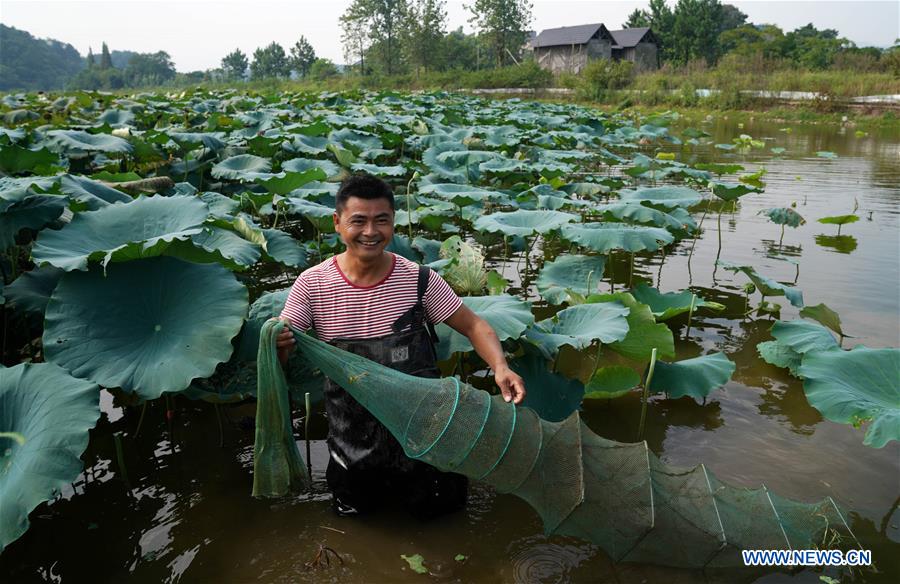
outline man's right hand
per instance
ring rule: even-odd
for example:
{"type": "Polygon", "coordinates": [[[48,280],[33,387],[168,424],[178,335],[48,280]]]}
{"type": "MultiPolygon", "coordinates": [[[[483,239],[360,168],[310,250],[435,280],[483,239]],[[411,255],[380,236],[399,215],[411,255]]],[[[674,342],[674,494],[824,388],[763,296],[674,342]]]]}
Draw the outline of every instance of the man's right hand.
{"type": "Polygon", "coordinates": [[[294,332],[290,328],[288,319],[283,318],[281,319],[284,323],[285,327],[276,339],[276,345],[278,358],[282,366],[285,366],[291,353],[295,346],[294,332]]]}

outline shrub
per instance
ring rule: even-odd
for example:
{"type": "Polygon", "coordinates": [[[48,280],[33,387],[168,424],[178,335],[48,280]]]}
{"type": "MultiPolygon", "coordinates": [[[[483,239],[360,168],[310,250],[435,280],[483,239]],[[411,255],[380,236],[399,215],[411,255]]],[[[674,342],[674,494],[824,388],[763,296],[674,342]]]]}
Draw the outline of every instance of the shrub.
{"type": "Polygon", "coordinates": [[[610,90],[624,89],[631,85],[633,78],[633,63],[626,61],[617,61],[606,59],[598,59],[588,63],[581,73],[581,82],[579,86],[579,93],[587,99],[602,100],[610,90]]]}

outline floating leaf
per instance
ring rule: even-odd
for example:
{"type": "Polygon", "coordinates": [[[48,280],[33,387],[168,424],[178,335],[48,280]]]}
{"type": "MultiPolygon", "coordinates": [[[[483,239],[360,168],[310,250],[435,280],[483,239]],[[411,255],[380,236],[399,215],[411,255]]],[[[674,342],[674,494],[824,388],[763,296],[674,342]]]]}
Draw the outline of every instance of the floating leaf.
{"type": "Polygon", "coordinates": [[[624,339],[628,332],[627,316],[630,310],[619,302],[602,302],[604,303],[578,305],[561,310],[555,317],[537,323],[525,331],[526,338],[537,347],[547,359],[552,359],[562,345],[568,345],[578,349],[584,349],[594,342],[611,343],[624,339]]]}
{"type": "Polygon", "coordinates": [[[727,270],[735,272],[739,271],[745,273],[751,280],[763,296],[785,296],[794,307],[803,307],[803,301],[802,293],[799,289],[784,285],[759,274],[752,266],[747,266],[737,265],[724,260],[719,260],[717,263],[727,270]]]}
{"type": "Polygon", "coordinates": [[[612,250],[617,249],[633,252],[644,251],[655,251],[659,249],[660,243],[667,244],[674,242],[674,236],[664,229],[618,223],[586,223],[562,225],[561,232],[563,239],[600,253],[607,253],[612,250]]]}
{"type": "Polygon", "coordinates": [[[620,366],[610,366],[597,369],[585,387],[584,399],[611,399],[623,396],[637,387],[641,384],[641,376],[630,367],[620,366]]]}
{"type": "Polygon", "coordinates": [[[836,153],[829,151],[817,151],[816,156],[820,158],[831,159],[835,159],[839,157],[836,153]]]}
{"type": "Polygon", "coordinates": [[[578,410],[583,398],[585,389],[582,383],[549,370],[547,361],[539,355],[529,354],[511,361],[510,367],[522,377],[528,390],[521,406],[533,408],[540,418],[553,422],[559,422],[569,417],[573,412],[578,410]]]}
{"type": "Polygon", "coordinates": [[[690,311],[692,300],[695,310],[701,307],[705,307],[712,310],[720,311],[726,308],[721,304],[707,301],[688,290],[677,292],[662,293],[657,289],[641,282],[632,290],[632,294],[637,301],[648,305],[658,321],[664,321],[690,311]]]}
{"type": "Polygon", "coordinates": [[[679,398],[685,396],[690,396],[698,402],[705,399],[712,390],[729,382],[737,366],[721,352],[718,352],[672,363],[660,361],[656,363],[654,375],[651,382],[650,392],[664,392],[671,398],[679,398]]]}
{"type": "Polygon", "coordinates": [[[900,440],[900,350],[895,348],[871,349],[857,345],[851,352],[835,349],[810,352],[804,356],[799,371],[804,380],[803,385],[808,401],[828,419],[835,422],[856,424],[871,420],[863,444],[880,449],[892,440],[900,440]]]}
{"type": "Polygon", "coordinates": [[[593,295],[587,298],[587,302],[605,302],[614,301],[619,302],[630,310],[627,316],[628,332],[624,339],[610,343],[608,347],[627,358],[641,362],[649,362],[654,348],[656,348],[660,358],[675,358],[674,338],[671,330],[664,324],[657,323],[649,307],[639,302],[629,293],[622,292],[613,294],[593,295]]]}
{"type": "Polygon", "coordinates": [[[539,233],[543,234],[552,231],[569,222],[577,220],[578,216],[557,211],[547,210],[518,210],[511,212],[500,212],[481,216],[474,222],[474,228],[479,231],[486,232],[502,232],[505,236],[518,235],[527,237],[539,233]]]}
{"type": "Polygon", "coordinates": [[[424,565],[424,558],[419,554],[415,554],[411,556],[408,556],[401,554],[401,558],[405,560],[413,571],[420,574],[428,574],[428,569],[424,565]]]}
{"type": "Polygon", "coordinates": [[[31,364],[25,363],[8,368],[0,367],[0,434],[0,463],[0,551],[23,534],[29,527],[28,514],[42,502],[50,500],[77,478],[83,467],[81,456],[88,444],[89,430],[94,427],[99,417],[99,388],[94,384],[72,377],[62,369],[50,363],[31,364]]]}
{"type": "Polygon", "coordinates": [[[86,378],[105,387],[119,387],[128,392],[136,392],[142,399],[153,399],[165,392],[177,392],[187,387],[193,378],[210,376],[218,363],[227,361],[232,352],[231,338],[239,332],[247,310],[247,290],[224,268],[216,264],[198,265],[167,256],[110,265],[106,276],[97,268],[84,272],[68,272],[59,282],[47,306],[43,342],[46,358],[82,378],[86,378]]]}
{"type": "Polygon", "coordinates": [[[560,304],[569,300],[569,290],[584,296],[591,294],[597,289],[604,275],[606,256],[563,255],[550,262],[545,263],[535,283],[542,297],[550,304],[560,304]]]}

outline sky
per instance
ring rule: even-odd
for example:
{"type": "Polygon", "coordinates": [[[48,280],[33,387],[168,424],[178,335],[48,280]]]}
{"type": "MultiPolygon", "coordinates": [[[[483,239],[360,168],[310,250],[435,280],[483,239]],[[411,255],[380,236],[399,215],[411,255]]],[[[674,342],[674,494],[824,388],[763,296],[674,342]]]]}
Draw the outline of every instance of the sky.
{"type": "MultiPolygon", "coordinates": [[[[318,55],[338,63],[344,62],[340,38],[339,18],[351,0],[248,1],[244,0],[182,0],[178,2],[137,0],[119,0],[115,2],[20,0],[0,0],[0,23],[29,32],[39,38],[53,38],[71,44],[84,56],[91,47],[98,54],[103,41],[113,50],[152,52],[163,50],[169,53],[178,71],[201,70],[218,67],[223,56],[238,48],[250,57],[255,49],[275,41],[287,49],[303,35],[309,40],[318,55]]],[[[741,1],[730,1],[747,15],[750,22],[775,24],[785,30],[791,30],[811,22],[818,28],[833,28],[859,46],[891,46],[900,35],[900,0],[761,0],[741,1]]],[[[620,28],[634,8],[646,8],[649,1],[593,0],[533,0],[532,28],[538,31],[548,28],[602,22],[611,30],[620,28]]],[[[462,26],[465,32],[472,32],[464,2],[447,0],[448,30],[462,26]]]]}

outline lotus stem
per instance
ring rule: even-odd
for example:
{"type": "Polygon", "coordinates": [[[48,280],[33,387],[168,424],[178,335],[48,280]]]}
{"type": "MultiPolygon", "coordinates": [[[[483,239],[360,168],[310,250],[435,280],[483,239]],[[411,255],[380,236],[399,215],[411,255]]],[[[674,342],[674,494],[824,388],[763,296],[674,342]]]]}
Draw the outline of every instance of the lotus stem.
{"type": "Polygon", "coordinates": [[[117,462],[124,482],[130,489],[130,482],[125,461],[123,449],[119,432],[113,434],[113,438],[116,454],[117,462]]]}
{"type": "Polygon", "coordinates": [[[311,452],[309,438],[309,426],[311,414],[311,403],[310,392],[306,392],[304,398],[304,402],[306,413],[304,423],[304,434],[306,453],[307,468],[310,475],[312,474],[311,465],[311,452]]]}
{"type": "Polygon", "coordinates": [[[781,226],[781,233],[779,243],[779,248],[783,247],[782,246],[784,233],[785,229],[785,225],[783,223],[781,226]]]}
{"type": "Polygon", "coordinates": [[[590,295],[591,293],[591,279],[594,272],[594,270],[590,270],[587,276],[587,284],[586,288],[587,290],[587,294],[590,295]]]}
{"type": "Polygon", "coordinates": [[[634,260],[634,252],[631,252],[629,258],[629,273],[628,288],[631,289],[633,284],[634,260]]]}
{"type": "Polygon", "coordinates": [[[711,204],[712,200],[710,199],[701,217],[701,219],[696,229],[688,259],[688,265],[690,265],[690,261],[698,238],[702,228],[703,222],[705,218],[709,211],[711,204]]]}
{"type": "Polygon", "coordinates": [[[653,347],[651,354],[651,358],[647,374],[645,380],[642,395],[642,406],[638,432],[638,440],[642,440],[643,436],[646,418],[646,414],[648,405],[650,384],[651,384],[657,358],[657,348],[653,347]]]}
{"type": "Polygon", "coordinates": [[[657,288],[661,288],[661,276],[663,268],[666,258],[666,252],[665,245],[661,246],[662,257],[661,259],[657,277],[657,288]]]}
{"type": "Polygon", "coordinates": [[[135,440],[138,436],[142,427],[147,408],[148,402],[144,401],[138,423],[134,434],[132,438],[135,440]]]}
{"type": "Polygon", "coordinates": [[[614,294],[614,268],[613,253],[611,249],[608,257],[609,261],[610,288],[610,292],[614,294]]]}
{"type": "Polygon", "coordinates": [[[219,404],[214,402],[214,409],[216,416],[219,434],[219,447],[222,448],[224,447],[224,433],[219,404]]]}
{"type": "Polygon", "coordinates": [[[24,436],[17,432],[0,432],[0,439],[5,438],[10,439],[14,441],[21,446],[25,444],[26,440],[24,436]]]}
{"type": "Polygon", "coordinates": [[[692,293],[691,303],[689,308],[687,324],[687,328],[685,334],[685,339],[687,338],[690,332],[692,315],[694,311],[695,307],[696,295],[692,293]]]}
{"type": "Polygon", "coordinates": [[[411,241],[412,239],[412,235],[411,214],[412,210],[411,205],[411,196],[410,191],[412,182],[417,177],[417,173],[414,173],[407,185],[406,194],[408,227],[408,235],[411,241]]]}

